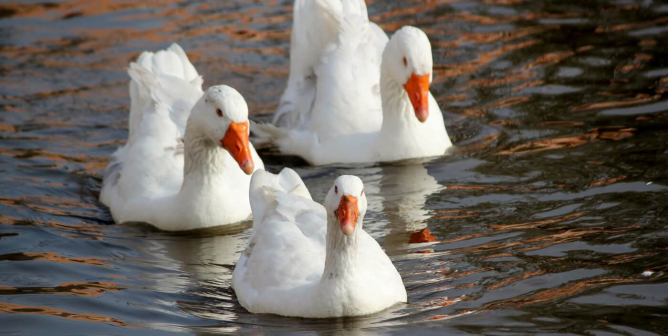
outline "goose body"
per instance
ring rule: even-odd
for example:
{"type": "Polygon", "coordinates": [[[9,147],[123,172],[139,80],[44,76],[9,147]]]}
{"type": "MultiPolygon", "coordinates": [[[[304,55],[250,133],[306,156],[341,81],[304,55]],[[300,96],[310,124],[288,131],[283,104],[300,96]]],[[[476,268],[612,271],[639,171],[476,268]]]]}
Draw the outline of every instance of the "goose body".
{"type": "Polygon", "coordinates": [[[307,130],[329,138],[333,138],[342,135],[380,129],[382,118],[379,84],[381,56],[388,39],[387,35],[375,24],[368,21],[366,5],[363,0],[296,0],[293,12],[294,21],[291,39],[290,66],[290,73],[287,86],[273,119],[273,124],[290,129],[307,130]]]}
{"type": "Polygon", "coordinates": [[[234,89],[225,85],[211,87],[203,93],[201,86],[202,80],[180,47],[174,44],[167,49],[156,53],[145,52],[130,66],[129,73],[132,79],[130,84],[131,104],[128,142],[113,154],[106,169],[99,200],[109,207],[115,222],[146,222],[164,230],[174,231],[196,229],[238,222],[249,218],[251,211],[247,196],[252,172],[264,166],[248,139],[248,109],[243,97],[234,89]]]}
{"type": "Polygon", "coordinates": [[[268,313],[280,315],[317,318],[366,315],[383,310],[395,304],[407,301],[407,295],[401,278],[395,267],[376,241],[362,229],[363,219],[367,207],[361,179],[353,176],[340,176],[327,194],[324,206],[314,202],[299,176],[293,171],[286,168],[278,176],[260,170],[254,174],[251,184],[250,195],[254,218],[253,232],[247,248],[243,252],[234,270],[232,285],[242,306],[253,313],[268,313]]]}
{"type": "MultiPolygon", "coordinates": [[[[442,155],[452,144],[445,128],[443,117],[437,102],[429,91],[433,70],[431,46],[426,35],[418,28],[407,26],[396,32],[389,41],[378,33],[379,27],[368,21],[365,4],[354,0],[343,0],[338,25],[312,22],[315,27],[338,27],[335,32],[330,28],[326,30],[331,37],[318,39],[319,43],[294,37],[303,35],[299,7],[295,7],[291,59],[291,71],[286,90],[274,118],[274,124],[252,124],[253,130],[260,140],[274,143],[282,153],[300,156],[313,165],[337,163],[392,161],[404,159],[442,155]],[[316,61],[305,61],[303,55],[307,55],[316,61]]],[[[313,3],[339,2],[321,0],[313,3]]]]}

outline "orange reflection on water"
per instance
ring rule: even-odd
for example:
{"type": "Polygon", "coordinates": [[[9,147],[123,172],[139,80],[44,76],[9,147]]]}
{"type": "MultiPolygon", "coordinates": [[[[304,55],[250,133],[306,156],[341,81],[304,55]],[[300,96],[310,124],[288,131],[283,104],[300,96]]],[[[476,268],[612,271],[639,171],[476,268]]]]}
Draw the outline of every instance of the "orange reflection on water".
{"type": "Polygon", "coordinates": [[[184,2],[181,0],[155,0],[150,2],[140,1],[124,1],[120,2],[111,0],[99,0],[95,1],[79,0],[75,1],[56,3],[51,2],[47,3],[29,3],[31,4],[14,3],[4,4],[0,5],[0,9],[11,13],[10,16],[15,17],[44,18],[61,19],[85,15],[90,16],[108,14],[135,8],[154,8],[163,7],[168,3],[173,3],[184,2]]]}
{"type": "Polygon", "coordinates": [[[436,210],[436,211],[439,215],[434,216],[433,218],[442,219],[448,219],[467,218],[476,217],[479,215],[477,212],[473,211],[458,209],[456,210],[436,210]],[[443,214],[445,215],[440,215],[443,214]]]}
{"type": "Polygon", "coordinates": [[[493,224],[489,227],[496,230],[523,230],[545,226],[552,224],[560,223],[571,219],[583,216],[587,213],[584,212],[577,212],[560,217],[551,219],[542,220],[531,222],[520,223],[514,224],[493,224]]]}
{"type": "Polygon", "coordinates": [[[0,124],[0,132],[5,132],[12,133],[16,132],[16,130],[14,126],[9,124],[1,123],[0,124]]]}
{"type": "Polygon", "coordinates": [[[614,228],[595,227],[575,228],[552,233],[548,236],[539,237],[530,239],[523,241],[524,245],[532,245],[523,248],[518,248],[517,251],[524,252],[539,250],[555,245],[575,241],[585,236],[592,235],[607,234],[609,235],[616,234],[640,228],[640,226],[626,226],[628,227],[614,228]],[[533,245],[537,243],[544,243],[540,245],[533,245]]]}
{"type": "Polygon", "coordinates": [[[461,301],[461,298],[456,298],[454,299],[445,297],[441,297],[427,302],[421,303],[418,305],[422,308],[427,308],[425,309],[443,307],[451,305],[457,302],[461,301]]]}
{"type": "Polygon", "coordinates": [[[529,97],[525,96],[513,96],[515,97],[511,97],[504,99],[503,99],[492,104],[487,106],[485,109],[489,110],[494,109],[512,106],[521,103],[528,101],[529,101],[529,97]]]}
{"type": "Polygon", "coordinates": [[[494,142],[496,140],[500,137],[500,133],[492,134],[483,137],[474,143],[459,147],[455,149],[457,152],[470,152],[479,151],[486,148],[490,147],[494,142]]]}
{"type": "MultiPolygon", "coordinates": [[[[382,13],[370,16],[369,19],[374,22],[379,22],[387,19],[392,18],[397,16],[406,15],[414,16],[415,14],[427,11],[436,7],[438,5],[433,1],[421,1],[416,5],[412,6],[403,8],[396,8],[392,10],[382,13]]],[[[380,27],[383,27],[382,23],[380,27]]]]}
{"type": "Polygon", "coordinates": [[[530,0],[482,0],[483,3],[494,5],[510,5],[522,3],[530,0]]]}
{"type": "Polygon", "coordinates": [[[589,186],[592,187],[596,187],[603,186],[615,183],[619,181],[623,180],[627,178],[627,175],[624,175],[613,178],[605,179],[590,183],[589,186]]]}
{"type": "Polygon", "coordinates": [[[482,185],[448,185],[446,189],[455,190],[483,190],[496,191],[511,190],[525,192],[529,192],[534,190],[530,188],[514,187],[501,187],[482,185]]]}
{"type": "Polygon", "coordinates": [[[482,25],[494,25],[508,22],[506,20],[495,18],[488,16],[478,15],[466,12],[457,13],[440,16],[439,17],[440,20],[446,20],[450,21],[455,20],[460,20],[466,22],[474,23],[482,25]]]}
{"type": "Polygon", "coordinates": [[[569,121],[547,121],[549,122],[544,122],[537,125],[538,126],[557,126],[570,127],[574,127],[583,126],[584,124],[583,122],[569,121]]]}
{"type": "Polygon", "coordinates": [[[468,95],[463,93],[459,94],[445,95],[444,96],[437,98],[437,102],[441,103],[448,102],[455,102],[464,101],[468,99],[468,95]]]}
{"type": "Polygon", "coordinates": [[[508,285],[514,282],[522,280],[541,275],[545,274],[549,271],[545,269],[541,269],[541,270],[531,272],[527,272],[515,277],[507,278],[507,279],[492,285],[488,287],[488,290],[494,290],[508,285]]]}
{"type": "Polygon", "coordinates": [[[85,313],[79,313],[43,306],[31,306],[0,302],[0,313],[11,314],[33,314],[58,317],[73,320],[85,322],[105,323],[123,327],[132,327],[122,320],[117,318],[102,315],[85,313]]]}
{"type": "Polygon", "coordinates": [[[575,295],[593,287],[598,287],[616,284],[623,284],[636,282],[640,280],[633,278],[628,278],[617,277],[613,278],[593,279],[580,280],[557,288],[546,289],[529,295],[490,303],[479,309],[500,309],[508,307],[520,308],[524,306],[562,299],[575,295]]]}
{"type": "Polygon", "coordinates": [[[57,215],[68,216],[87,216],[92,218],[97,216],[97,213],[85,211],[88,209],[92,209],[94,206],[81,202],[77,199],[43,195],[41,196],[30,196],[15,198],[0,197],[0,204],[13,207],[23,207],[40,212],[57,215]]]}
{"type": "Polygon", "coordinates": [[[553,52],[542,55],[538,57],[533,61],[522,67],[522,69],[530,69],[538,66],[542,66],[556,64],[569,57],[575,55],[575,52],[571,51],[559,51],[557,52],[553,52]]]}
{"type": "MultiPolygon", "coordinates": [[[[476,79],[470,80],[464,88],[475,87],[484,87],[499,86],[524,80],[531,78],[538,74],[535,72],[526,72],[518,74],[500,78],[490,78],[476,79]]],[[[518,97],[510,97],[507,99],[513,99],[518,97]]]]}
{"type": "Polygon", "coordinates": [[[512,106],[521,103],[528,101],[530,97],[524,96],[517,96],[513,97],[510,97],[491,104],[487,106],[479,107],[481,108],[466,109],[463,114],[464,116],[473,117],[483,117],[487,111],[494,109],[512,106]]]}
{"type": "Polygon", "coordinates": [[[599,139],[608,140],[618,140],[629,137],[633,136],[633,132],[637,129],[633,128],[620,128],[619,130],[611,131],[604,131],[600,132],[598,137],[599,139]]]}
{"type": "Polygon", "coordinates": [[[616,255],[612,256],[609,260],[605,261],[606,264],[611,265],[629,263],[639,259],[651,256],[657,255],[662,252],[644,252],[642,253],[633,253],[616,255]]]}
{"type": "Polygon", "coordinates": [[[592,139],[594,139],[599,135],[592,133],[582,135],[548,139],[534,141],[527,143],[518,145],[506,150],[501,150],[496,153],[496,155],[519,155],[539,152],[564,148],[571,148],[583,145],[592,139]]]}
{"type": "Polygon", "coordinates": [[[514,44],[506,44],[497,49],[491,51],[478,53],[478,58],[472,61],[459,64],[447,65],[434,65],[434,75],[436,75],[433,81],[436,83],[444,82],[446,79],[463,75],[474,73],[481,67],[491,62],[495,59],[506,53],[514,51],[534,45],[539,43],[541,41],[535,40],[526,41],[514,44]]]}
{"type": "Polygon", "coordinates": [[[430,229],[426,228],[419,231],[415,232],[410,235],[409,244],[413,244],[431,242],[433,242],[437,239],[431,234],[430,229]]]}
{"type": "Polygon", "coordinates": [[[91,224],[83,222],[83,221],[74,225],[70,225],[50,220],[46,222],[33,219],[28,220],[16,218],[0,214],[0,224],[7,225],[15,225],[19,224],[24,225],[27,223],[44,227],[48,227],[73,233],[67,236],[72,238],[87,239],[104,240],[104,232],[101,230],[101,226],[97,224],[91,224]]]}
{"type": "Polygon", "coordinates": [[[93,258],[79,258],[67,257],[51,252],[22,252],[18,253],[15,253],[0,255],[0,260],[15,261],[29,261],[33,260],[54,262],[59,263],[68,263],[92,265],[97,266],[110,267],[110,265],[102,260],[105,259],[93,258]]]}
{"type": "Polygon", "coordinates": [[[481,237],[487,236],[495,232],[493,231],[483,231],[485,232],[481,232],[467,235],[461,235],[454,238],[449,239],[440,241],[441,244],[448,244],[456,242],[468,240],[481,237]]]}
{"type": "Polygon", "coordinates": [[[97,297],[106,292],[114,292],[123,289],[114,283],[106,282],[93,282],[89,283],[85,282],[73,282],[69,283],[63,283],[55,287],[18,287],[0,286],[0,295],[38,294],[59,294],[92,297],[97,297]]]}
{"type": "Polygon", "coordinates": [[[626,100],[620,101],[616,101],[602,102],[582,105],[571,108],[572,111],[583,111],[595,109],[610,108],[620,107],[639,104],[642,104],[654,101],[660,98],[660,95],[651,96],[644,94],[638,94],[634,98],[626,100]]]}
{"type": "Polygon", "coordinates": [[[634,29],[657,26],[668,22],[668,16],[657,19],[648,21],[643,21],[635,23],[623,24],[615,26],[609,27],[597,27],[595,31],[597,33],[604,33],[634,29]]]}
{"type": "Polygon", "coordinates": [[[533,81],[527,82],[511,88],[511,91],[519,91],[524,89],[530,87],[538,86],[544,84],[545,81],[543,80],[535,80],[537,81],[533,81]]]}
{"type": "Polygon", "coordinates": [[[515,40],[519,38],[540,33],[558,28],[559,27],[541,26],[531,26],[529,27],[517,28],[511,31],[504,31],[489,33],[474,32],[462,34],[461,38],[465,41],[470,41],[481,44],[485,44],[497,42],[507,42],[515,40]]]}
{"type": "MultiPolygon", "coordinates": [[[[523,244],[523,242],[507,242],[503,243],[497,242],[491,242],[475,246],[461,248],[450,250],[450,254],[455,255],[464,255],[473,253],[477,253],[493,251],[495,250],[512,248],[523,244]]],[[[481,235],[488,235],[492,232],[488,231],[481,235]]]]}
{"type": "MultiPolygon", "coordinates": [[[[114,52],[110,56],[108,51],[131,40],[142,40],[154,42],[163,42],[178,41],[188,38],[224,34],[240,41],[287,40],[290,34],[289,29],[260,29],[250,28],[251,24],[274,24],[291,21],[291,8],[275,3],[266,3],[266,8],[249,7],[239,11],[221,11],[206,9],[212,5],[199,6],[200,11],[192,11],[193,6],[180,6],[181,1],[164,0],[147,2],[141,1],[125,1],[121,2],[109,0],[91,1],[78,0],[73,2],[46,4],[16,4],[0,5],[1,9],[9,16],[32,17],[55,20],[80,16],[95,16],[134,10],[156,9],[146,13],[121,15],[117,20],[154,20],[161,23],[155,28],[140,28],[136,29],[121,25],[111,28],[97,28],[89,27],[82,29],[75,26],[71,31],[77,35],[76,39],[66,38],[40,39],[36,45],[12,46],[3,47],[3,54],[7,57],[22,63],[33,62],[36,56],[42,65],[54,68],[76,68],[118,71],[125,68],[128,62],[137,56],[137,52],[123,53],[114,52]],[[207,22],[233,21],[237,24],[207,24],[207,22]],[[93,50],[97,57],[88,57],[93,50]],[[46,55],[63,57],[45,57],[46,55]]],[[[246,51],[267,54],[286,54],[281,49],[274,47],[259,47],[246,51]]],[[[197,62],[197,58],[189,53],[192,61],[197,62]]],[[[217,54],[222,54],[218,45],[217,54]]]]}
{"type": "Polygon", "coordinates": [[[289,73],[289,68],[285,67],[274,67],[274,68],[263,66],[247,64],[236,64],[228,63],[224,65],[234,72],[242,74],[246,76],[260,75],[278,77],[287,77],[289,73]]]}
{"type": "Polygon", "coordinates": [[[47,151],[40,149],[26,149],[22,151],[18,151],[5,148],[0,148],[0,155],[5,155],[12,156],[16,158],[28,159],[37,158],[49,160],[53,162],[56,167],[70,163],[76,163],[81,164],[86,171],[92,174],[96,175],[106,167],[108,159],[107,157],[96,157],[80,154],[74,156],[58,153],[47,152],[47,151]]]}
{"type": "Polygon", "coordinates": [[[639,42],[638,45],[642,47],[648,47],[653,46],[657,44],[657,41],[653,39],[644,39],[639,42]]]}
{"type": "Polygon", "coordinates": [[[592,45],[585,45],[587,46],[583,46],[576,49],[576,52],[579,53],[588,51],[594,49],[594,46],[592,45]]]}
{"type": "Polygon", "coordinates": [[[625,72],[642,68],[643,66],[642,64],[638,63],[634,64],[620,65],[615,68],[615,72],[625,72]]]}
{"type": "Polygon", "coordinates": [[[482,267],[484,268],[480,268],[467,271],[459,272],[461,271],[450,269],[445,269],[440,271],[436,271],[436,273],[442,274],[443,276],[448,278],[451,279],[469,276],[470,275],[481,273],[489,271],[491,271],[494,269],[491,267],[482,267]]]}

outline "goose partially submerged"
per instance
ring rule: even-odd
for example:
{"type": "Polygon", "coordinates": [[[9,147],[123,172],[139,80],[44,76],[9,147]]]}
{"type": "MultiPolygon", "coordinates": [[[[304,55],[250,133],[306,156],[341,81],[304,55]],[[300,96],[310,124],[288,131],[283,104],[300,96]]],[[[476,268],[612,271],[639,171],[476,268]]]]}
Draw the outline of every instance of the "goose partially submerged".
{"type": "Polygon", "coordinates": [[[131,78],[131,106],[128,142],[113,154],[106,169],[100,200],[109,207],[115,222],[146,222],[164,230],[174,231],[196,229],[233,223],[248,219],[251,214],[248,192],[252,172],[265,167],[248,139],[249,131],[248,108],[244,99],[235,89],[224,85],[214,86],[202,93],[201,79],[181,48],[175,44],[168,49],[155,53],[143,53],[135,63],[131,63],[129,71],[131,78]]]}
{"type": "MultiPolygon", "coordinates": [[[[299,23],[300,7],[296,7],[291,54],[291,73],[287,88],[275,117],[275,124],[256,124],[250,125],[260,141],[273,142],[282,153],[300,156],[313,165],[340,163],[388,161],[442,155],[452,144],[445,128],[442,114],[436,101],[429,91],[433,75],[433,66],[431,45],[425,33],[418,28],[406,26],[396,32],[388,42],[383,42],[377,26],[368,21],[364,4],[357,6],[358,0],[343,0],[342,14],[329,16],[338,18],[338,30],[327,44],[313,42],[305,48],[305,42],[294,37],[301,36],[304,25],[299,23]],[[303,55],[318,55],[317,61],[302,60],[303,56],[294,54],[295,50],[309,50],[303,55]],[[364,5],[364,11],[352,10],[364,5]],[[302,61],[293,65],[295,59],[302,61]]],[[[335,0],[320,0],[313,3],[329,3],[335,0]]],[[[316,28],[325,23],[311,22],[316,28]]]]}
{"type": "Polygon", "coordinates": [[[401,278],[393,264],[375,240],[363,230],[363,220],[368,205],[362,181],[354,176],[340,176],[329,190],[323,206],[313,201],[306,187],[295,172],[286,168],[277,176],[261,170],[256,172],[251,180],[250,195],[254,219],[253,233],[234,270],[232,284],[241,305],[253,313],[270,313],[279,315],[317,318],[366,315],[383,310],[395,304],[407,301],[407,294],[401,278]]]}

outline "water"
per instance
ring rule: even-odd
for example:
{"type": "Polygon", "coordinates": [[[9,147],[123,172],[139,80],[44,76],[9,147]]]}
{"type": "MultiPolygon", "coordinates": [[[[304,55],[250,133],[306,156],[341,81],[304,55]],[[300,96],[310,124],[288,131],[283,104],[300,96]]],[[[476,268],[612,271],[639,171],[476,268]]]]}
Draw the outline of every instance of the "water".
{"type": "MultiPolygon", "coordinates": [[[[0,333],[11,335],[122,335],[307,333],[517,335],[668,335],[668,173],[668,4],[659,1],[495,0],[469,1],[369,1],[369,15],[388,32],[410,23],[427,31],[434,48],[435,79],[432,90],[444,110],[448,131],[458,148],[450,155],[435,159],[393,164],[297,168],[318,202],[338,174],[357,174],[364,180],[370,204],[364,226],[383,246],[403,276],[410,302],[366,318],[310,320],[248,314],[237,302],[229,286],[233,267],[250,233],[247,223],[225,232],[214,230],[185,235],[164,234],[145,226],[114,225],[107,209],[96,200],[108,155],[127,138],[128,78],[123,68],[143,50],[158,50],[176,41],[184,47],[208,85],[223,83],[236,87],[246,98],[256,119],[272,113],[287,80],[291,0],[226,1],[73,1],[63,2],[0,2],[0,293],[0,333]]],[[[264,158],[273,172],[291,161],[267,154],[264,158]]]]}

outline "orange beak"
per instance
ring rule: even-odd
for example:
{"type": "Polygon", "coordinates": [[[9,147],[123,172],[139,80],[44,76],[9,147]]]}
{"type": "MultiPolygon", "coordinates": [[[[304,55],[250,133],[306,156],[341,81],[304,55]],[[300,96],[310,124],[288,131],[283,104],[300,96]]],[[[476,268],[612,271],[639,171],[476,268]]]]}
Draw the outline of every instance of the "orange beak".
{"type": "Polygon", "coordinates": [[[231,122],[229,128],[221,142],[223,147],[227,150],[238,163],[240,167],[247,175],[251,175],[254,170],[254,165],[249,147],[249,138],[248,133],[249,127],[249,123],[248,121],[240,123],[231,122]]]}
{"type": "Polygon", "coordinates": [[[414,108],[415,114],[417,118],[420,122],[425,122],[429,115],[429,108],[428,104],[429,98],[429,88],[430,84],[429,82],[430,74],[426,74],[421,76],[418,76],[413,73],[406,84],[404,84],[404,87],[414,108]]]}
{"type": "Polygon", "coordinates": [[[349,235],[353,233],[355,229],[357,219],[359,215],[358,206],[358,198],[355,196],[351,196],[343,195],[341,199],[339,206],[335,212],[340,224],[341,229],[344,234],[349,235]]]}

